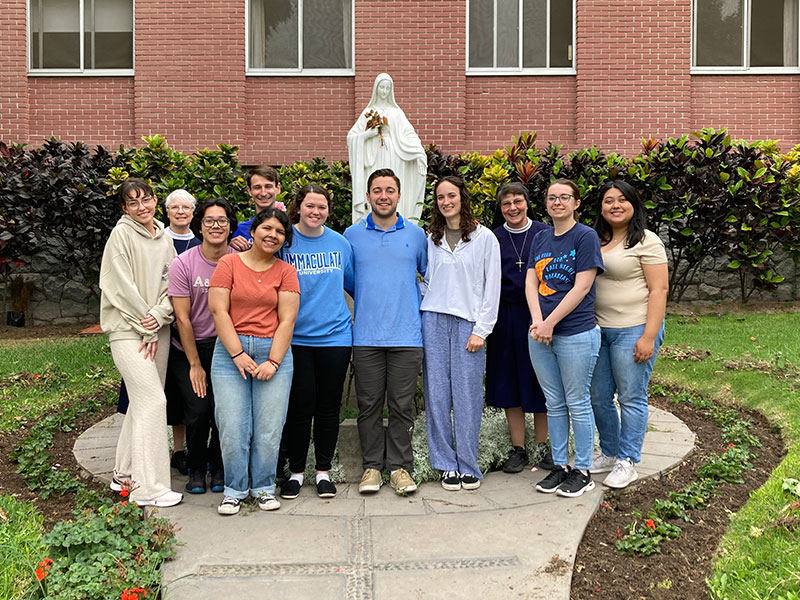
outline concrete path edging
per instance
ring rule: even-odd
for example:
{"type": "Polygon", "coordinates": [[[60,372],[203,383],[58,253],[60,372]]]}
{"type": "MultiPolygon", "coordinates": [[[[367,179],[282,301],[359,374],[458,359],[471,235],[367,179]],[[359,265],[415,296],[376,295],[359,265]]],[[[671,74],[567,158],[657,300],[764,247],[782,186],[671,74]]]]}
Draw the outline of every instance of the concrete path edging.
{"type": "MultiPolygon", "coordinates": [[[[485,600],[518,598],[568,600],[574,557],[587,523],[598,509],[603,497],[602,474],[596,477],[596,489],[574,500],[536,492],[534,487],[546,474],[525,469],[521,474],[489,473],[477,491],[446,492],[438,483],[426,483],[413,495],[399,498],[388,485],[372,496],[360,496],[355,483],[338,484],[338,497],[326,501],[317,497],[313,485],[304,485],[299,498],[283,502],[280,511],[264,513],[249,505],[234,517],[221,517],[215,512],[222,494],[185,495],[183,504],[159,512],[177,523],[179,543],[176,559],[161,566],[167,600],[234,598],[288,597],[313,600],[414,598],[425,599],[479,598],[485,600]]],[[[636,468],[642,480],[676,468],[694,448],[695,435],[673,414],[651,407],[641,463],[636,468]]],[[[109,483],[122,415],[112,415],[89,429],[75,442],[74,455],[84,469],[102,481],[109,483]]],[[[181,491],[187,479],[173,470],[173,489],[181,491]]]]}

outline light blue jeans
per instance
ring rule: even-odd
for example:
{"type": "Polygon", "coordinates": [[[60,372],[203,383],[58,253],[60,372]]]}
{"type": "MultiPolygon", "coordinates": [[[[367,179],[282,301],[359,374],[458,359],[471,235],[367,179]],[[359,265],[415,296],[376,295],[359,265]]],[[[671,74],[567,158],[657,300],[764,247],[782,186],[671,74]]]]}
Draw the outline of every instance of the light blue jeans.
{"type": "Polygon", "coordinates": [[[657,354],[664,337],[664,324],[656,337],[653,357],[644,363],[635,363],[633,355],[635,344],[644,331],[645,324],[624,328],[601,328],[601,347],[591,386],[591,400],[599,435],[601,451],[607,456],[638,463],[641,459],[641,451],[646,431],[648,416],[647,389],[657,354]],[[614,393],[617,392],[620,409],[620,415],[614,403],[614,393]]]}
{"type": "Polygon", "coordinates": [[[553,462],[557,465],[567,465],[569,429],[572,424],[575,447],[575,468],[587,470],[591,467],[594,445],[594,419],[589,392],[592,376],[600,346],[600,328],[596,327],[587,331],[571,335],[554,335],[549,346],[528,338],[529,351],[533,367],[546,399],[548,428],[552,447],[553,462]]]}
{"type": "MultiPolygon", "coordinates": [[[[249,495],[256,497],[263,493],[274,494],[276,469],[280,442],[286,416],[293,373],[292,349],[288,349],[279,369],[269,381],[260,381],[249,375],[243,379],[222,343],[217,341],[212,362],[211,375],[215,398],[215,416],[219,432],[225,480],[224,495],[244,500],[249,495]]],[[[243,350],[259,365],[268,359],[273,338],[260,338],[251,336],[239,335],[243,350]]]]}

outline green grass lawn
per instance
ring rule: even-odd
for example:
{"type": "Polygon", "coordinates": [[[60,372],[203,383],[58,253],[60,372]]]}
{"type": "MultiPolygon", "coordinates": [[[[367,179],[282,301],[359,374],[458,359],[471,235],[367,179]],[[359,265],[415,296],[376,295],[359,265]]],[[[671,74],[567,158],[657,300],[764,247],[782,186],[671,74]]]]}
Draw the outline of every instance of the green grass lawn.
{"type": "MultiPolygon", "coordinates": [[[[657,361],[655,378],[688,386],[702,393],[757,410],[782,429],[788,450],[787,456],[763,487],[753,491],[750,502],[733,518],[721,545],[710,585],[713,596],[722,599],[759,599],[800,600],[800,530],[793,531],[774,525],[792,499],[792,493],[782,489],[785,478],[800,479],[800,374],[800,313],[689,318],[674,316],[668,317],[666,346],[684,344],[711,352],[710,357],[698,362],[673,360],[663,356],[657,361]],[[748,370],[753,365],[772,374],[748,370]],[[732,365],[725,361],[740,361],[732,365]]],[[[22,421],[33,421],[73,398],[93,393],[118,379],[105,336],[90,338],[51,339],[32,341],[0,341],[0,431],[10,431],[22,421]]],[[[13,510],[17,523],[14,540],[0,540],[0,586],[12,584],[21,572],[8,570],[9,551],[25,562],[12,561],[26,569],[36,567],[26,564],[35,558],[41,519],[34,511],[8,504],[9,499],[0,496],[0,505],[8,513],[13,510]]],[[[8,597],[0,587],[0,598],[8,597]]]]}
{"type": "Polygon", "coordinates": [[[32,504],[17,500],[11,496],[0,494],[0,556],[0,599],[15,599],[23,597],[25,590],[29,590],[34,577],[34,571],[43,557],[43,550],[40,538],[43,533],[42,518],[32,504]]]}
{"type": "Polygon", "coordinates": [[[13,340],[0,342],[0,432],[12,430],[25,421],[33,421],[70,399],[92,393],[120,379],[113,364],[106,335],[86,338],[55,338],[40,340],[13,340]]]}
{"type": "Polygon", "coordinates": [[[762,413],[783,432],[788,454],[761,489],[753,490],[749,502],[734,516],[719,549],[714,572],[710,582],[712,596],[721,599],[765,599],[800,600],[800,529],[791,530],[775,524],[790,503],[800,499],[782,488],[785,478],[800,479],[800,339],[800,313],[715,316],[695,318],[668,317],[666,345],[687,344],[692,348],[710,350],[711,356],[701,361],[677,361],[659,357],[655,378],[688,386],[706,395],[734,402],[762,413]]]}

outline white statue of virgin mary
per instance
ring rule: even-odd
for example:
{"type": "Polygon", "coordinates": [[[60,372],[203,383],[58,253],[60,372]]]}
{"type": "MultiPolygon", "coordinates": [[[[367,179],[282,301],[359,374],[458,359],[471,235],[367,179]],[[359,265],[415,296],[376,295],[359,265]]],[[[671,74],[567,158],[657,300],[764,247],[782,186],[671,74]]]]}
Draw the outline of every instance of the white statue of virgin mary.
{"type": "Polygon", "coordinates": [[[366,198],[366,186],[369,175],[377,169],[391,168],[401,181],[401,192],[398,212],[405,218],[411,218],[417,221],[421,215],[427,171],[427,158],[418,135],[395,100],[393,80],[387,73],[380,73],[375,80],[370,101],[348,133],[347,140],[352,181],[352,214],[354,223],[359,221],[371,211],[366,198]]]}

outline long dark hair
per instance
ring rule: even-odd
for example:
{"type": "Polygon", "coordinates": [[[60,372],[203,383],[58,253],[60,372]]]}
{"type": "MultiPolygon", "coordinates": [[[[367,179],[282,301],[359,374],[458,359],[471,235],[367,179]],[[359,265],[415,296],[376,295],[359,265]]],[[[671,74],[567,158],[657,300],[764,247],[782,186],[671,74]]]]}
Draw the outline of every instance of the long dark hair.
{"type": "Polygon", "coordinates": [[[439,179],[435,184],[433,190],[433,198],[432,217],[429,229],[431,238],[435,245],[441,245],[441,241],[444,235],[446,224],[446,220],[440,211],[436,200],[436,196],[438,188],[442,183],[447,182],[453,185],[459,190],[461,203],[460,220],[459,226],[460,228],[462,241],[466,242],[470,242],[470,234],[477,229],[470,202],[470,197],[463,180],[459,177],[453,176],[446,176],[439,179]]]}
{"type": "Polygon", "coordinates": [[[604,184],[599,190],[598,212],[593,226],[599,237],[602,245],[606,245],[611,241],[613,234],[611,227],[602,215],[602,205],[605,194],[611,189],[617,189],[631,205],[634,212],[628,227],[625,248],[630,248],[641,242],[645,238],[646,220],[644,206],[638,191],[630,184],[621,180],[614,180],[604,184]]]}
{"type": "Polygon", "coordinates": [[[250,230],[250,236],[255,231],[257,227],[265,221],[271,218],[275,218],[281,223],[284,228],[285,234],[285,240],[284,247],[290,247],[293,235],[293,228],[285,212],[277,208],[274,205],[274,204],[259,211],[253,219],[250,230]]]}
{"type": "Polygon", "coordinates": [[[325,199],[327,203],[329,214],[332,210],[331,198],[329,192],[323,187],[317,184],[312,183],[304,186],[299,190],[294,200],[289,207],[288,214],[291,223],[296,224],[300,221],[300,215],[299,213],[302,202],[309,193],[314,193],[321,194],[325,199]]]}

